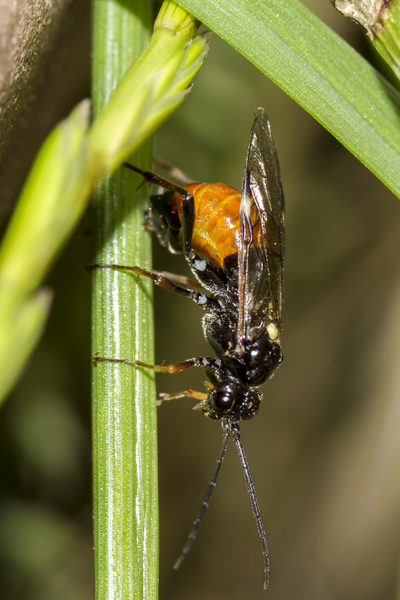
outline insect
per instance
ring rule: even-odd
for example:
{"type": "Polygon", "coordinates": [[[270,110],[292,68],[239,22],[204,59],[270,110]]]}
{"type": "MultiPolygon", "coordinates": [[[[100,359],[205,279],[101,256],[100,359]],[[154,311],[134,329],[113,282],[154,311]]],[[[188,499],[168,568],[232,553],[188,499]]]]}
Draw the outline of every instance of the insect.
{"type": "Polygon", "coordinates": [[[264,588],[269,584],[269,560],[266,536],[248,464],[241,441],[239,422],[253,418],[258,412],[262,396],[257,388],[269,378],[282,361],[280,337],[282,329],[284,234],[284,206],[279,164],[268,118],[264,109],[258,107],[250,135],[242,183],[241,193],[223,184],[188,184],[182,187],[148,171],[143,171],[130,164],[125,165],[143,176],[145,180],[165,188],[165,193],[151,197],[151,203],[145,214],[146,228],[155,232],[160,242],[173,253],[183,253],[196,279],[150,272],[140,268],[115,265],[94,265],[99,267],[129,270],[153,280],[156,285],[191,299],[204,310],[203,327],[206,339],[211,345],[217,357],[198,357],[165,366],[151,365],[137,361],[96,357],[96,361],[124,363],[150,368],[157,372],[176,373],[191,367],[203,367],[208,378],[206,393],[189,390],[177,394],[161,395],[162,401],[187,396],[200,400],[195,408],[211,419],[221,421],[223,432],[222,447],[204,500],[186,544],[174,566],[178,567],[191,547],[213,491],[231,434],[236,444],[262,545],[264,564],[264,588]]]}

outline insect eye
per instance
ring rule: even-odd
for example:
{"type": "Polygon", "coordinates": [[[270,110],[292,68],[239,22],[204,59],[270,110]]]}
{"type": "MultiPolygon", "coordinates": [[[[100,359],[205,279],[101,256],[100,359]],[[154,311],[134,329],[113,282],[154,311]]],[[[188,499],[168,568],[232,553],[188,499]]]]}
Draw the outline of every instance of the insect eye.
{"type": "Polygon", "coordinates": [[[214,390],[209,398],[209,403],[212,409],[218,412],[223,411],[230,410],[233,406],[235,402],[235,398],[234,395],[229,387],[217,390],[214,390]]]}

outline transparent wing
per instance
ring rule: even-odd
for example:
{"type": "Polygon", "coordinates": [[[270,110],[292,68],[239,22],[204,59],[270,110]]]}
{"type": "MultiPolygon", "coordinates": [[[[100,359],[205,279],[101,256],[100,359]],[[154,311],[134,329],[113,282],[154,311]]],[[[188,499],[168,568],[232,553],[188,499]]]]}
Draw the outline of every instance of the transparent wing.
{"type": "Polygon", "coordinates": [[[243,178],[240,211],[241,230],[238,263],[238,290],[239,296],[238,341],[255,339],[262,330],[267,328],[273,339],[279,340],[282,327],[283,289],[283,266],[285,237],[284,232],[284,203],[278,158],[268,118],[264,109],[258,107],[255,111],[255,118],[250,135],[243,178]]]}

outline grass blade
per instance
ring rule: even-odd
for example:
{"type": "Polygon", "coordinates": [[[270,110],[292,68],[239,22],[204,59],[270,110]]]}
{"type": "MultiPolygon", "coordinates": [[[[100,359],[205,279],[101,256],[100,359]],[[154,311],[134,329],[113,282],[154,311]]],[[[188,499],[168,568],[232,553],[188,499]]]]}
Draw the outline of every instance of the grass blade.
{"type": "Polygon", "coordinates": [[[375,71],[373,67],[344,41],[297,0],[269,0],[265,2],[255,2],[251,0],[179,0],[181,4],[247,58],[314,117],[400,198],[400,117],[399,96],[391,86],[375,71]]]}

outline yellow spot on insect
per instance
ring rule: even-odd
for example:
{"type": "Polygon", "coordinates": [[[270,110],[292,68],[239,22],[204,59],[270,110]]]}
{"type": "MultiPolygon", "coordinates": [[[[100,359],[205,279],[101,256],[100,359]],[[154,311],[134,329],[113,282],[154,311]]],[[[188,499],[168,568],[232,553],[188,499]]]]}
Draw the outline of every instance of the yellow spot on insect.
{"type": "Polygon", "coordinates": [[[240,208],[244,215],[249,219],[250,219],[251,214],[251,210],[252,198],[249,194],[245,194],[241,196],[241,203],[240,208]]]}
{"type": "Polygon", "coordinates": [[[273,323],[271,323],[266,327],[269,339],[272,341],[276,340],[278,337],[278,331],[276,325],[273,323]]]}

